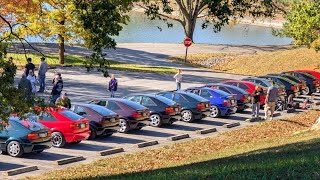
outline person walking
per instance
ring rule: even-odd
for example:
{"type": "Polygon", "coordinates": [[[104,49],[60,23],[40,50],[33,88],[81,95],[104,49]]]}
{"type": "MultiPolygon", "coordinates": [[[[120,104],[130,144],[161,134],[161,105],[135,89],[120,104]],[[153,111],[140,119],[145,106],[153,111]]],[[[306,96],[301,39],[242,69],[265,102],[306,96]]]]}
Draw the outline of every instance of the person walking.
{"type": "Polygon", "coordinates": [[[52,95],[51,98],[51,103],[55,104],[57,99],[59,98],[63,89],[63,81],[60,73],[55,73],[55,76],[53,80],[53,86],[51,94],[52,95]]]}
{"type": "Polygon", "coordinates": [[[176,81],[176,90],[180,90],[181,89],[182,75],[182,70],[180,69],[178,69],[177,74],[176,73],[174,77],[173,77],[176,81]]]}
{"type": "Polygon", "coordinates": [[[270,121],[271,119],[272,121],[274,113],[277,99],[278,89],[274,86],[274,82],[272,80],[270,83],[271,86],[268,89],[265,102],[265,118],[266,120],[269,119],[269,114],[268,116],[269,109],[271,112],[270,121]]]}
{"type": "Polygon", "coordinates": [[[26,63],[24,72],[26,75],[27,77],[31,69],[32,70],[34,74],[35,66],[32,62],[32,59],[31,58],[27,58],[27,65],[26,63]]]}
{"type": "Polygon", "coordinates": [[[45,83],[46,73],[48,69],[48,66],[46,62],[44,57],[41,57],[41,62],[39,66],[38,75],[40,87],[38,92],[44,92],[45,88],[45,83]]]}
{"type": "Polygon", "coordinates": [[[255,85],[255,90],[252,95],[252,119],[259,119],[260,104],[260,100],[261,96],[263,93],[263,92],[262,88],[258,85],[256,87],[255,85]]]}
{"type": "Polygon", "coordinates": [[[114,74],[111,75],[111,80],[109,81],[109,85],[108,90],[109,90],[111,94],[110,97],[113,98],[115,97],[115,93],[117,90],[118,84],[117,79],[116,79],[114,74]]]}
{"type": "Polygon", "coordinates": [[[71,101],[67,95],[67,93],[63,92],[61,92],[61,96],[57,99],[55,103],[56,105],[57,106],[64,107],[68,109],[72,108],[71,107],[71,101]]]}
{"type": "Polygon", "coordinates": [[[34,72],[31,70],[30,69],[29,74],[27,77],[28,80],[30,81],[32,89],[32,94],[34,94],[35,96],[36,90],[37,79],[36,76],[35,77],[34,72]]]}
{"type": "Polygon", "coordinates": [[[18,85],[18,90],[22,91],[24,94],[26,98],[30,98],[32,94],[32,86],[29,80],[26,77],[26,73],[25,75],[23,72],[22,77],[19,82],[18,85]]]}

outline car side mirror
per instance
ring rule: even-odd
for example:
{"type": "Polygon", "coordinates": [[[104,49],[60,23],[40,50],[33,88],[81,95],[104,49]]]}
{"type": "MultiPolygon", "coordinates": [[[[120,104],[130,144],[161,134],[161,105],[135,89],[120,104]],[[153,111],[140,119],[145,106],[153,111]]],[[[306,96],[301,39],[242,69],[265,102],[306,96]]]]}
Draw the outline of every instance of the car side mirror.
{"type": "Polygon", "coordinates": [[[86,112],[81,112],[77,113],[77,114],[81,116],[86,115],[86,112]]]}

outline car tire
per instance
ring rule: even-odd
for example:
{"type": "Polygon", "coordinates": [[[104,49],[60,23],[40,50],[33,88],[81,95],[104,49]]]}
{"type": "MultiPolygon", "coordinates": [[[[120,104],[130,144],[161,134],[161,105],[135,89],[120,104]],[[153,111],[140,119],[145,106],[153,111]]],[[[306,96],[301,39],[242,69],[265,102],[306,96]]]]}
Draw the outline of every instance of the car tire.
{"type": "Polygon", "coordinates": [[[151,120],[150,125],[151,126],[156,127],[160,127],[162,124],[162,119],[160,115],[156,114],[152,114],[150,117],[150,122],[151,120]]]}
{"type": "Polygon", "coordinates": [[[302,94],[305,95],[309,95],[310,93],[310,89],[307,85],[307,87],[304,87],[306,88],[302,90],[302,94]]]}
{"type": "Polygon", "coordinates": [[[10,156],[15,157],[20,157],[22,156],[24,152],[23,153],[23,149],[21,145],[18,141],[11,141],[7,146],[7,152],[10,156]]]}
{"type": "Polygon", "coordinates": [[[90,132],[91,130],[89,138],[91,140],[96,138],[97,136],[96,130],[94,128],[90,126],[90,132]]]}
{"type": "Polygon", "coordinates": [[[193,114],[192,111],[188,110],[183,110],[181,113],[182,118],[181,119],[182,121],[187,122],[189,123],[194,121],[194,119],[195,119],[193,114]]]}
{"type": "Polygon", "coordinates": [[[129,130],[129,123],[124,119],[120,119],[119,125],[120,127],[118,131],[121,133],[127,133],[129,130]]]}
{"type": "Polygon", "coordinates": [[[220,117],[221,113],[219,108],[216,106],[211,106],[211,108],[210,117],[215,118],[220,117]]]}
{"type": "Polygon", "coordinates": [[[51,137],[52,141],[52,146],[55,147],[60,148],[64,146],[65,146],[66,142],[66,141],[63,135],[59,132],[56,132],[52,133],[52,139],[51,137]]]}

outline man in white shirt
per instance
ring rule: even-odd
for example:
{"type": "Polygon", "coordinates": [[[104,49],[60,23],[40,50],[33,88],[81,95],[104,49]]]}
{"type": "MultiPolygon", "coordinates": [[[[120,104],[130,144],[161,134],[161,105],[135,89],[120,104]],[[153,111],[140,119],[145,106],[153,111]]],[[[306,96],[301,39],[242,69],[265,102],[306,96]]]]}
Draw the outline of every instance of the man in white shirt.
{"type": "Polygon", "coordinates": [[[177,74],[175,74],[174,79],[175,77],[177,89],[175,90],[180,90],[181,89],[182,75],[182,70],[180,69],[179,68],[177,74]]]}

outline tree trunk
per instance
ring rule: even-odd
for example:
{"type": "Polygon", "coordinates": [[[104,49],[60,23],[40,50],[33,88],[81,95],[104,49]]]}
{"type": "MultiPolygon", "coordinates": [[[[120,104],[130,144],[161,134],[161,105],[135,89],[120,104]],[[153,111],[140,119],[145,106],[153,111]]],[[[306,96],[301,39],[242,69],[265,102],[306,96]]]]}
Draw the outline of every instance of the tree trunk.
{"type": "Polygon", "coordinates": [[[189,19],[191,20],[187,20],[185,25],[184,28],[186,37],[191,38],[193,41],[193,37],[195,29],[196,23],[196,19],[189,19]]]}
{"type": "Polygon", "coordinates": [[[64,41],[64,37],[60,34],[58,34],[58,38],[59,42],[58,41],[59,45],[59,62],[60,64],[64,64],[64,54],[65,50],[64,41]]]}

